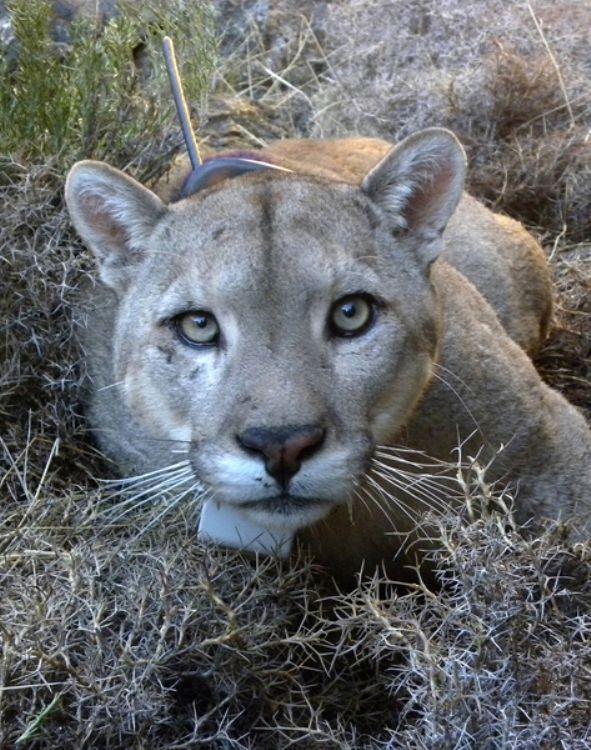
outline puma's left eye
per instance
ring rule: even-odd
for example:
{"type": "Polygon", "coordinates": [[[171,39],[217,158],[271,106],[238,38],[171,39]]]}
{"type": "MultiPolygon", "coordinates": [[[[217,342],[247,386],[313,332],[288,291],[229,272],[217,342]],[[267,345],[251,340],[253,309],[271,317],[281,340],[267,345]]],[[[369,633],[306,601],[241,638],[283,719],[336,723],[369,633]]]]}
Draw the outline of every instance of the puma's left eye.
{"type": "Polygon", "coordinates": [[[181,314],[172,319],[173,326],[176,333],[180,340],[185,344],[191,346],[211,346],[217,344],[219,338],[220,330],[216,319],[212,313],[204,310],[196,310],[181,314]]]}
{"type": "Polygon", "coordinates": [[[332,306],[329,317],[329,327],[333,335],[343,337],[350,337],[359,335],[365,332],[374,322],[376,310],[373,298],[368,295],[357,294],[346,296],[336,301],[332,306]]]}

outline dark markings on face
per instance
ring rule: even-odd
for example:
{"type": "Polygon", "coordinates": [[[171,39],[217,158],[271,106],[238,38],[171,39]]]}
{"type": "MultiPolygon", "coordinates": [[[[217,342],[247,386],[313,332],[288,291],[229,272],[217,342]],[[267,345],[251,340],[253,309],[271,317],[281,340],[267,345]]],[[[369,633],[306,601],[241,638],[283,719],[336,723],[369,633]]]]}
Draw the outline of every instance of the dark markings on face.
{"type": "Polygon", "coordinates": [[[212,235],[212,240],[215,241],[219,240],[222,235],[227,231],[227,227],[225,226],[221,226],[213,230],[212,235]]]}
{"type": "Polygon", "coordinates": [[[272,252],[274,240],[274,222],[275,218],[274,203],[271,187],[268,183],[262,185],[260,193],[261,231],[261,236],[265,260],[270,263],[272,259],[272,252]]]}
{"type": "Polygon", "coordinates": [[[171,364],[173,359],[174,354],[173,350],[167,347],[159,345],[157,348],[166,358],[166,362],[167,364],[171,364]]]}
{"type": "MultiPolygon", "coordinates": [[[[274,254],[276,213],[275,206],[275,199],[272,181],[260,183],[256,192],[251,198],[254,214],[258,219],[257,223],[259,228],[261,253],[258,261],[259,267],[255,272],[258,278],[258,290],[261,300],[269,300],[272,295],[273,280],[281,273],[281,268],[274,268],[275,252],[274,254]]],[[[272,339],[276,330],[271,324],[269,332],[272,339]]],[[[271,340],[270,345],[274,345],[271,340]]]]}

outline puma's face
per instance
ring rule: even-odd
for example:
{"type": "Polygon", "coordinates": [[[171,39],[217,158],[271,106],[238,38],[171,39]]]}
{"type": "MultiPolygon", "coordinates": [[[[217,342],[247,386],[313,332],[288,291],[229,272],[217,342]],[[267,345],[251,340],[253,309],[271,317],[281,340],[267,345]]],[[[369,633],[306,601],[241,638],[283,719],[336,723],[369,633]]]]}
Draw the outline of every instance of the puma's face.
{"type": "Polygon", "coordinates": [[[387,256],[380,249],[372,205],[355,190],[303,182],[247,179],[178,205],[156,230],[150,249],[150,259],[125,294],[116,337],[116,378],[124,381],[129,408],[156,436],[190,441],[190,458],[196,474],[223,501],[239,505],[270,522],[301,526],[322,516],[333,504],[349,498],[375,444],[393,436],[408,415],[429,376],[436,343],[432,302],[426,277],[417,268],[403,270],[404,257],[387,256]],[[322,215],[311,209],[322,204],[322,215]]]}
{"type": "MultiPolygon", "coordinates": [[[[123,381],[128,409],[155,439],[186,442],[194,473],[219,501],[238,506],[264,526],[293,530],[315,522],[336,505],[351,498],[376,444],[393,438],[403,426],[430,377],[437,346],[437,306],[429,281],[428,266],[437,253],[440,230],[422,201],[403,214],[410,190],[401,190],[394,217],[380,200],[379,189],[394,196],[395,188],[377,184],[384,174],[372,172],[361,188],[294,176],[258,175],[230,180],[214,189],[168,207],[156,204],[157,198],[133,183],[133,190],[142,190],[123,226],[114,223],[113,180],[124,179],[120,192],[131,191],[129,180],[109,171],[101,221],[95,218],[90,229],[109,233],[99,249],[95,235],[87,238],[102,262],[102,277],[119,291],[121,301],[113,350],[116,381],[123,381]],[[125,256],[109,248],[126,242],[125,256]],[[148,232],[143,215],[152,215],[148,232]]],[[[81,233],[92,234],[75,211],[98,211],[97,174],[90,189],[78,188],[79,204],[71,211],[81,233]]],[[[423,180],[421,196],[433,185],[423,180]]],[[[86,170],[108,169],[81,165],[86,170]]]]}

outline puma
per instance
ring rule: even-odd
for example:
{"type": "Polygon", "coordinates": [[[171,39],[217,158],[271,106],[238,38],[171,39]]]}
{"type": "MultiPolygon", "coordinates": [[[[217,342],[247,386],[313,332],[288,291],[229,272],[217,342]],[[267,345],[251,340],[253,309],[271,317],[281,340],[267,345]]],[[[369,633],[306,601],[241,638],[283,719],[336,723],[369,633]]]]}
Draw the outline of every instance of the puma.
{"type": "Polygon", "coordinates": [[[89,416],[100,445],[125,474],[150,473],[168,466],[198,491],[270,528],[294,531],[320,561],[341,576],[383,563],[392,576],[418,561],[429,547],[421,520],[425,513],[464,501],[446,493],[440,462],[455,462],[458,451],[486,466],[486,479],[513,498],[517,522],[580,518],[579,533],[589,533],[591,502],[591,431],[580,413],[541,381],[528,356],[545,337],[551,316],[551,285],[543,251],[519,223],[494,214],[464,192],[465,153],[451,132],[435,128],[412,135],[396,146],[375,139],[284,140],[250,157],[291,171],[265,170],[220,181],[184,199],[169,202],[102,162],[76,163],[67,178],[66,197],[74,227],[99,260],[100,281],[89,309],[85,344],[90,374],[89,416]]]}

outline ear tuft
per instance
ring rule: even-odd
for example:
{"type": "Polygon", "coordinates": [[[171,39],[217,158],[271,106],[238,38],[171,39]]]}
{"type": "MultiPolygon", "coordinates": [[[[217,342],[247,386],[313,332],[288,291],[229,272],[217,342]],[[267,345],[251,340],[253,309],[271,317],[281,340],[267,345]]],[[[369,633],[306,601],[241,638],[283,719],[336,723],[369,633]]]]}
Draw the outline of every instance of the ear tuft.
{"type": "Polygon", "coordinates": [[[134,267],[144,259],[146,243],[156,224],[166,211],[166,206],[155,194],[118,170],[100,162],[82,161],[72,167],[66,181],[66,201],[73,224],[83,240],[95,254],[99,263],[101,279],[109,286],[117,290],[124,288],[128,282],[134,267]]]}
{"type": "MultiPolygon", "coordinates": [[[[427,243],[440,237],[462,194],[466,161],[465,153],[457,138],[448,130],[440,128],[430,128],[411,135],[393,148],[363,180],[362,189],[385,213],[393,231],[406,230],[427,243]]],[[[430,255],[438,253],[432,247],[430,255]]]]}

